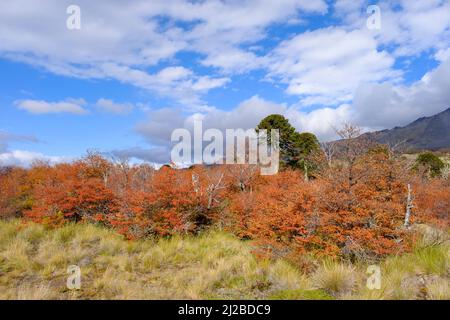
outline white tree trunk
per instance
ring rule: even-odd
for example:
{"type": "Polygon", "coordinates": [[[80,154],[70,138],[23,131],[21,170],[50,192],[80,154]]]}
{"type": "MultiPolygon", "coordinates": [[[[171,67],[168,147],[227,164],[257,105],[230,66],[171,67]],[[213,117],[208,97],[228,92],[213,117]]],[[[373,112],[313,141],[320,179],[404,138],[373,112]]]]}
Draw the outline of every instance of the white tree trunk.
{"type": "Polygon", "coordinates": [[[407,227],[411,224],[410,223],[411,209],[413,208],[412,199],[412,193],[411,186],[412,185],[408,184],[408,189],[407,200],[405,217],[404,226],[407,227]]]}

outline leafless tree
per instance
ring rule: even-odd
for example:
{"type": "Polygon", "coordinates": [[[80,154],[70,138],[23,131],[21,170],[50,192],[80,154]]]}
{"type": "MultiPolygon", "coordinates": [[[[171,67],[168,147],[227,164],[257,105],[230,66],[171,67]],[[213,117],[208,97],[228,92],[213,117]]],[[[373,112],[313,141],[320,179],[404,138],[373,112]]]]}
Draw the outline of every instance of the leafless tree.
{"type": "Polygon", "coordinates": [[[96,171],[100,174],[103,181],[105,187],[109,186],[108,185],[110,174],[111,176],[112,167],[111,163],[106,159],[105,158],[99,151],[91,149],[87,151],[87,155],[83,158],[83,161],[92,169],[96,171]]]}
{"type": "Polygon", "coordinates": [[[258,169],[258,166],[249,164],[244,164],[240,165],[231,165],[227,166],[228,171],[235,181],[237,186],[239,190],[243,192],[248,190],[252,192],[250,185],[252,180],[253,180],[258,169]]]}
{"type": "Polygon", "coordinates": [[[412,201],[413,203],[412,191],[411,186],[409,183],[408,185],[407,202],[406,207],[406,211],[405,216],[404,225],[406,228],[409,227],[410,223],[411,209],[414,207],[412,201]]]}
{"type": "Polygon", "coordinates": [[[403,140],[391,141],[386,144],[390,154],[393,155],[401,153],[405,150],[406,146],[406,141],[405,139],[401,139],[403,140]]]}
{"type": "Polygon", "coordinates": [[[350,123],[346,123],[339,129],[335,129],[337,134],[341,139],[338,143],[339,152],[347,164],[348,174],[348,187],[350,188],[356,183],[354,173],[354,167],[357,160],[360,156],[367,152],[368,149],[371,144],[367,137],[362,135],[362,129],[358,126],[350,123]]]}
{"type": "Polygon", "coordinates": [[[131,170],[132,168],[130,164],[129,157],[127,156],[112,154],[112,152],[109,156],[114,166],[115,172],[120,177],[121,183],[121,187],[122,191],[126,190],[129,185],[131,176],[131,170]]]}
{"type": "Polygon", "coordinates": [[[220,171],[219,172],[215,171],[210,171],[203,175],[202,175],[205,180],[206,178],[206,184],[207,186],[205,191],[203,188],[200,179],[201,179],[199,174],[195,173],[191,174],[192,180],[193,189],[195,193],[201,196],[206,195],[208,200],[207,209],[211,209],[214,202],[220,202],[217,198],[217,194],[219,190],[223,189],[226,187],[223,180],[224,176],[224,173],[220,171]]]}
{"type": "Polygon", "coordinates": [[[194,192],[197,194],[200,192],[200,179],[198,174],[194,173],[192,175],[192,183],[194,192]]]}
{"type": "Polygon", "coordinates": [[[151,182],[155,173],[155,169],[152,165],[145,163],[135,167],[133,171],[132,178],[132,183],[134,188],[140,190],[147,192],[149,192],[150,188],[151,182]]]}
{"type": "Polygon", "coordinates": [[[336,143],[334,142],[323,142],[321,143],[320,144],[321,148],[324,154],[328,164],[328,166],[331,166],[332,162],[332,158],[333,159],[336,152],[336,143]]]}
{"type": "Polygon", "coordinates": [[[211,182],[208,186],[206,191],[208,196],[208,200],[207,209],[211,209],[212,206],[214,201],[219,203],[219,201],[216,197],[218,191],[225,188],[225,186],[223,182],[224,173],[222,172],[213,179],[209,179],[211,180],[211,182]]]}

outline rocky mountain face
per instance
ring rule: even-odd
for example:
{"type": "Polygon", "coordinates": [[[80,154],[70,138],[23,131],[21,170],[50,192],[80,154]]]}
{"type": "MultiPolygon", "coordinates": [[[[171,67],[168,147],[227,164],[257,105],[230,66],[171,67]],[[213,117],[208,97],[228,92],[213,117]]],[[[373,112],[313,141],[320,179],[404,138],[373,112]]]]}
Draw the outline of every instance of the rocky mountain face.
{"type": "Polygon", "coordinates": [[[450,149],[450,108],[449,108],[433,116],[420,118],[409,124],[403,127],[397,127],[380,131],[367,133],[362,136],[376,142],[384,144],[396,145],[401,144],[403,149],[409,151],[413,151],[430,150],[434,151],[446,149],[450,149]]]}

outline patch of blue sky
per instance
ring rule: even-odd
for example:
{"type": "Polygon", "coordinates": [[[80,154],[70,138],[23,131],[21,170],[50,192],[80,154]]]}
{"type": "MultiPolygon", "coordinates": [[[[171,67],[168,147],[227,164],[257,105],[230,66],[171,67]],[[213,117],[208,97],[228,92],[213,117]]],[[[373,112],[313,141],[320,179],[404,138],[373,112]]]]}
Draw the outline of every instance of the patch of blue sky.
{"type": "MultiPolygon", "coordinates": [[[[125,85],[114,80],[88,80],[56,75],[20,63],[0,60],[0,128],[9,132],[25,135],[34,135],[39,139],[39,143],[27,143],[27,150],[51,154],[57,149],[59,154],[74,156],[85,152],[88,147],[102,149],[115,148],[119,146],[129,146],[136,143],[133,124],[142,118],[142,112],[138,107],[126,117],[102,112],[95,105],[98,99],[103,98],[110,99],[118,103],[126,102],[137,103],[149,103],[147,97],[131,85],[125,85]],[[28,111],[17,108],[14,101],[31,99],[52,102],[67,101],[67,98],[83,99],[87,102],[84,108],[88,110],[88,114],[76,115],[68,113],[52,114],[29,114],[28,111]]],[[[10,145],[10,149],[21,147],[26,143],[12,141],[10,145]]]]}

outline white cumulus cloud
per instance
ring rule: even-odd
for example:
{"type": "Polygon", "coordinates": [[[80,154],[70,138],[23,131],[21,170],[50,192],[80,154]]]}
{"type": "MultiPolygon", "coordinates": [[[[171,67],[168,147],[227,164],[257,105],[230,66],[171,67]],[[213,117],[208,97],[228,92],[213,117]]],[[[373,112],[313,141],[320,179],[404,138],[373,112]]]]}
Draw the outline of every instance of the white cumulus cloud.
{"type": "Polygon", "coordinates": [[[304,99],[300,102],[305,105],[322,104],[337,105],[343,102],[350,101],[356,88],[362,83],[377,82],[387,80],[392,80],[400,76],[399,72],[392,69],[395,61],[386,51],[377,50],[377,41],[366,31],[359,30],[349,31],[333,27],[300,34],[281,43],[270,56],[272,62],[270,66],[271,75],[288,84],[287,93],[300,96],[304,99]]]}
{"type": "Polygon", "coordinates": [[[87,114],[88,112],[83,106],[87,103],[82,99],[69,99],[65,101],[55,102],[49,102],[42,100],[20,100],[13,102],[18,108],[26,111],[33,114],[38,114],[61,113],[68,113],[80,115],[87,114]]]}
{"type": "Polygon", "coordinates": [[[126,114],[130,113],[133,109],[134,108],[132,104],[128,103],[118,103],[113,101],[113,100],[102,98],[100,98],[96,103],[97,108],[105,112],[117,114],[126,114]]]}
{"type": "Polygon", "coordinates": [[[47,162],[53,164],[64,162],[70,159],[66,157],[54,156],[47,156],[41,153],[32,152],[28,151],[20,150],[7,151],[9,152],[0,153],[0,166],[19,166],[26,167],[30,166],[33,162],[38,160],[47,162]]]}

